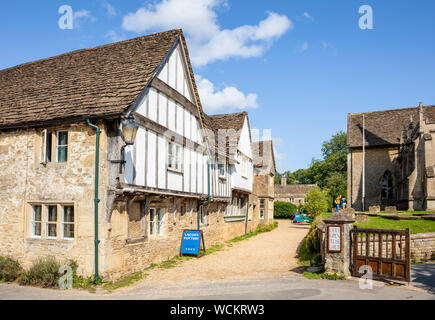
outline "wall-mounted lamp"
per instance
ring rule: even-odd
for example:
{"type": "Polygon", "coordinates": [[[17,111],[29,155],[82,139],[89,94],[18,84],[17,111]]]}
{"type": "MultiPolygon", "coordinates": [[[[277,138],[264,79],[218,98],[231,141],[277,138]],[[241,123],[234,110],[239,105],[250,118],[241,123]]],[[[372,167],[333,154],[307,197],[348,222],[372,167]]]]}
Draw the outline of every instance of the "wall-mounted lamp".
{"type": "Polygon", "coordinates": [[[125,144],[121,147],[121,159],[123,160],[111,160],[112,163],[120,163],[120,168],[119,173],[122,173],[122,168],[125,163],[126,163],[125,158],[125,150],[124,150],[127,145],[134,145],[139,126],[138,125],[135,121],[133,116],[134,115],[130,114],[127,120],[123,120],[121,123],[122,129],[122,137],[125,144]]]}
{"type": "Polygon", "coordinates": [[[126,145],[132,145],[134,144],[137,133],[139,127],[135,121],[134,122],[134,118],[132,114],[130,114],[127,120],[123,120],[122,123],[122,127],[123,139],[126,145]]]}

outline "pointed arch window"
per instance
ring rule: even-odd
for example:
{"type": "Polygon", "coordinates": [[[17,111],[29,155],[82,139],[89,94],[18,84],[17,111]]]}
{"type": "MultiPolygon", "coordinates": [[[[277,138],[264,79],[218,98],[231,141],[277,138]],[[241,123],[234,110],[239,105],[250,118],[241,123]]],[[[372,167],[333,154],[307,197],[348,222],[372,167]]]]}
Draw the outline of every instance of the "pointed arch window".
{"type": "Polygon", "coordinates": [[[383,176],[382,182],[381,199],[384,200],[392,200],[393,198],[393,182],[392,175],[390,171],[386,171],[383,176]]]}

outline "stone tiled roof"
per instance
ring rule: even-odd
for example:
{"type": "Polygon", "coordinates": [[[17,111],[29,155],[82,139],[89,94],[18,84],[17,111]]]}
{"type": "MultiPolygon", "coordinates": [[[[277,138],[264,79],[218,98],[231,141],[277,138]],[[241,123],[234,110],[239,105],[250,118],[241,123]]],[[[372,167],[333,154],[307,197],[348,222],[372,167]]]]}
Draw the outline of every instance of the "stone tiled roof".
{"type": "Polygon", "coordinates": [[[286,186],[276,184],[274,187],[275,189],[275,197],[279,197],[300,196],[305,196],[308,191],[312,189],[317,187],[317,185],[315,184],[302,184],[284,185],[286,186]]]}
{"type": "MultiPolygon", "coordinates": [[[[187,47],[181,30],[171,30],[107,45],[75,51],[50,58],[24,64],[0,71],[0,128],[21,127],[56,121],[65,121],[73,119],[79,119],[118,116],[127,110],[146,86],[179,36],[188,57],[187,47]]],[[[196,96],[203,120],[204,116],[189,59],[187,59],[196,96]]]]}
{"type": "MultiPolygon", "coordinates": [[[[215,142],[214,143],[216,151],[219,155],[224,155],[228,156],[230,154],[229,149],[229,139],[227,138],[225,149],[223,149],[223,144],[219,145],[218,141],[219,137],[219,130],[223,130],[234,129],[234,134],[229,136],[235,143],[236,149],[240,138],[241,131],[243,127],[244,121],[248,116],[247,112],[241,112],[239,113],[222,114],[212,115],[205,115],[205,123],[207,128],[213,131],[214,137],[215,142]]],[[[248,128],[249,126],[249,120],[248,122],[248,128]]]]}
{"type": "MultiPolygon", "coordinates": [[[[414,126],[418,124],[419,120],[419,107],[413,107],[407,108],[370,112],[365,113],[365,130],[366,146],[378,146],[397,145],[402,135],[403,127],[404,126],[408,127],[411,121],[414,123],[414,126]]],[[[354,114],[348,114],[347,133],[347,145],[350,147],[362,147],[362,131],[363,127],[362,122],[362,117],[363,113],[358,113],[354,114]]],[[[423,106],[423,117],[426,121],[431,123],[435,122],[435,106],[423,106]]]]}
{"type": "Polygon", "coordinates": [[[256,141],[251,143],[251,148],[253,156],[253,163],[255,167],[263,167],[270,168],[274,172],[276,167],[273,148],[273,144],[271,140],[265,141],[256,141]]]}

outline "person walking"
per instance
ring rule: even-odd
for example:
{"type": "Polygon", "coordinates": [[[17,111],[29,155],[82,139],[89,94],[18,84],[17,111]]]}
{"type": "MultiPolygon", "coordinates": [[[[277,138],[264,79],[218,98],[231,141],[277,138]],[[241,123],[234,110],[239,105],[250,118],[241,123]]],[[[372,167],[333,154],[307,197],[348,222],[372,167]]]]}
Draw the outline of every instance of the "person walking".
{"type": "Polygon", "coordinates": [[[341,199],[341,209],[345,209],[346,207],[346,199],[343,195],[341,199]]]}
{"type": "Polygon", "coordinates": [[[340,208],[341,195],[337,196],[337,197],[335,201],[336,207],[336,213],[339,213],[337,212],[341,209],[340,208]]]}

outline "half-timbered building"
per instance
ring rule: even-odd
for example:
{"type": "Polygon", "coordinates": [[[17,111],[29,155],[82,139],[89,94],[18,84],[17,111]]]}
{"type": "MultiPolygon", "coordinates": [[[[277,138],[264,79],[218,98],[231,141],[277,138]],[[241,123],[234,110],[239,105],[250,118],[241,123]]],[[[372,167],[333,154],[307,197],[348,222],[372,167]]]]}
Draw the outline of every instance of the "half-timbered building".
{"type": "Polygon", "coordinates": [[[199,229],[204,231],[206,246],[226,240],[256,227],[257,221],[252,219],[252,205],[248,201],[252,188],[253,167],[249,121],[246,113],[209,116],[204,113],[196,85],[186,43],[181,30],[174,30],[102,46],[73,52],[0,71],[0,252],[18,258],[26,267],[41,257],[54,256],[60,260],[73,259],[78,262],[80,274],[92,274],[97,264],[99,272],[110,277],[137,270],[172,257],[178,253],[182,229],[199,229]],[[137,128],[134,143],[126,143],[123,124],[132,120],[137,128]],[[97,153],[99,157],[98,170],[94,170],[97,153]],[[94,208],[98,203],[98,212],[94,217],[94,208]]]}

